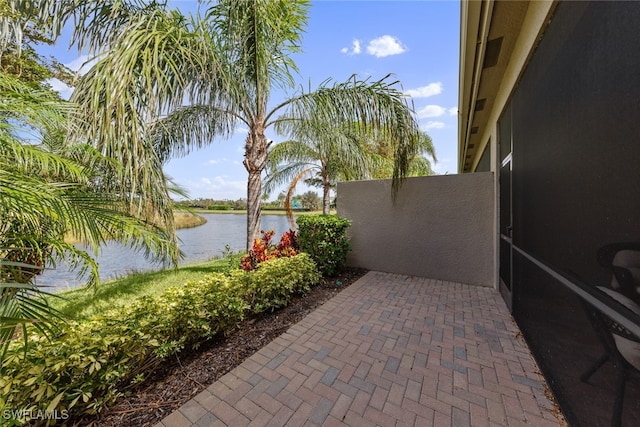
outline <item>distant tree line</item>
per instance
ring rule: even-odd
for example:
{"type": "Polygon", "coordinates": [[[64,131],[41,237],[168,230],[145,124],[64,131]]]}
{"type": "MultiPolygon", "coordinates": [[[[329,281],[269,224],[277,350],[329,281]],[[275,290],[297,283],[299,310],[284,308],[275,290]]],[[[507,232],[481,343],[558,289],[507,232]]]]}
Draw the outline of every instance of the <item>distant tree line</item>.
{"type": "Polygon", "coordinates": [[[209,198],[197,198],[197,199],[174,201],[174,206],[179,209],[182,208],[203,209],[212,210],[246,210],[247,206],[247,201],[244,197],[236,200],[230,200],[228,199],[220,200],[209,198]]]}
{"type": "MultiPolygon", "coordinates": [[[[197,198],[197,199],[174,201],[175,208],[216,210],[247,210],[247,199],[241,198],[236,200],[222,199],[221,200],[210,198],[197,198]]],[[[294,210],[316,211],[320,209],[322,200],[316,192],[312,191],[308,191],[300,195],[292,196],[294,210]]],[[[284,192],[280,192],[275,200],[262,200],[262,210],[280,210],[285,209],[285,199],[286,195],[284,192]]]]}

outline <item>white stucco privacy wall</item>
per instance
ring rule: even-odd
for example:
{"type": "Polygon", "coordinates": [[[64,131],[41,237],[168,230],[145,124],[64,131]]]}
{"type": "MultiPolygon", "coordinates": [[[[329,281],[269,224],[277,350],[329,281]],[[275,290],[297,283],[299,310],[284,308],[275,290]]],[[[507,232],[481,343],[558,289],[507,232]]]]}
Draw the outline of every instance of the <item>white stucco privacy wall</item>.
{"type": "Polygon", "coordinates": [[[391,195],[391,180],[356,181],[339,183],[337,193],[338,214],[353,221],[349,232],[353,249],[348,256],[348,265],[374,270],[419,276],[468,284],[495,286],[495,274],[494,185],[492,172],[479,173],[409,178],[405,180],[394,202],[391,195]]]}

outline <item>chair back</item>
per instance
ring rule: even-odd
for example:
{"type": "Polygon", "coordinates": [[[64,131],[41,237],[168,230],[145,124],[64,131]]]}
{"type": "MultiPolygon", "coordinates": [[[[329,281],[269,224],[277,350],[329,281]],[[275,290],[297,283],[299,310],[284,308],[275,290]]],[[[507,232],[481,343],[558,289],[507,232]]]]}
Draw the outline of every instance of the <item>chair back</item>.
{"type": "Polygon", "coordinates": [[[598,249],[597,254],[598,263],[612,273],[611,288],[618,290],[628,297],[637,302],[640,302],[640,242],[620,242],[606,245],[598,249]]]}

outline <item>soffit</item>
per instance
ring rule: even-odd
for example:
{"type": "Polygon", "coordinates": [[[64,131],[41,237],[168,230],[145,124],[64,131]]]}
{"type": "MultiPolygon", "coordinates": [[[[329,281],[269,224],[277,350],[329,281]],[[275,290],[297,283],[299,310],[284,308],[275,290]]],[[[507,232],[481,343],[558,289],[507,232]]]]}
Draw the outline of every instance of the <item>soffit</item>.
{"type": "Polygon", "coordinates": [[[461,114],[468,119],[467,126],[461,127],[461,149],[460,168],[461,172],[471,172],[479,159],[483,145],[489,118],[494,107],[495,96],[500,87],[503,75],[508,65],[530,2],[508,1],[497,1],[492,3],[493,7],[490,16],[490,21],[485,39],[476,41],[482,48],[476,50],[476,57],[474,62],[465,57],[465,64],[476,63],[482,59],[482,66],[478,66],[473,79],[477,87],[467,86],[460,89],[467,92],[466,96],[471,96],[475,90],[475,94],[464,108],[469,109],[461,114]]]}

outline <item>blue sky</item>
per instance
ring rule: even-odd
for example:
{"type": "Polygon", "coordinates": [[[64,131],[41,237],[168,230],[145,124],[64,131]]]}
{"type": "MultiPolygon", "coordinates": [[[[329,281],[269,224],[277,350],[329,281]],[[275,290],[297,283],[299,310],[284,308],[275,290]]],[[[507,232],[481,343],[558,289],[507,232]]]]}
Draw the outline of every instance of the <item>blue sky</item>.
{"type": "MultiPolygon", "coordinates": [[[[438,158],[434,169],[439,174],[456,173],[459,34],[459,2],[454,0],[440,1],[325,1],[312,1],[309,20],[302,42],[303,52],[294,57],[299,68],[298,85],[315,88],[325,80],[344,81],[355,73],[361,78],[380,79],[391,73],[412,100],[422,128],[432,137],[438,158]]],[[[236,199],[245,198],[247,173],[242,164],[245,134],[240,127],[231,139],[214,141],[209,147],[193,152],[187,157],[171,160],[164,169],[177,183],[186,188],[192,198],[236,199]]],[[[62,39],[59,46],[42,53],[51,54],[74,69],[78,69],[86,58],[78,57],[77,51],[67,51],[62,39]]],[[[174,1],[169,4],[185,11],[196,11],[198,2],[194,0],[174,1]]],[[[293,89],[288,93],[274,92],[272,96],[274,103],[293,93],[293,89]]],[[[284,139],[271,131],[267,136],[277,142],[284,139]]],[[[303,186],[298,189],[299,194],[309,189],[303,186]]],[[[55,85],[65,94],[63,85],[55,85]]],[[[277,191],[269,198],[276,199],[277,191]]]]}

